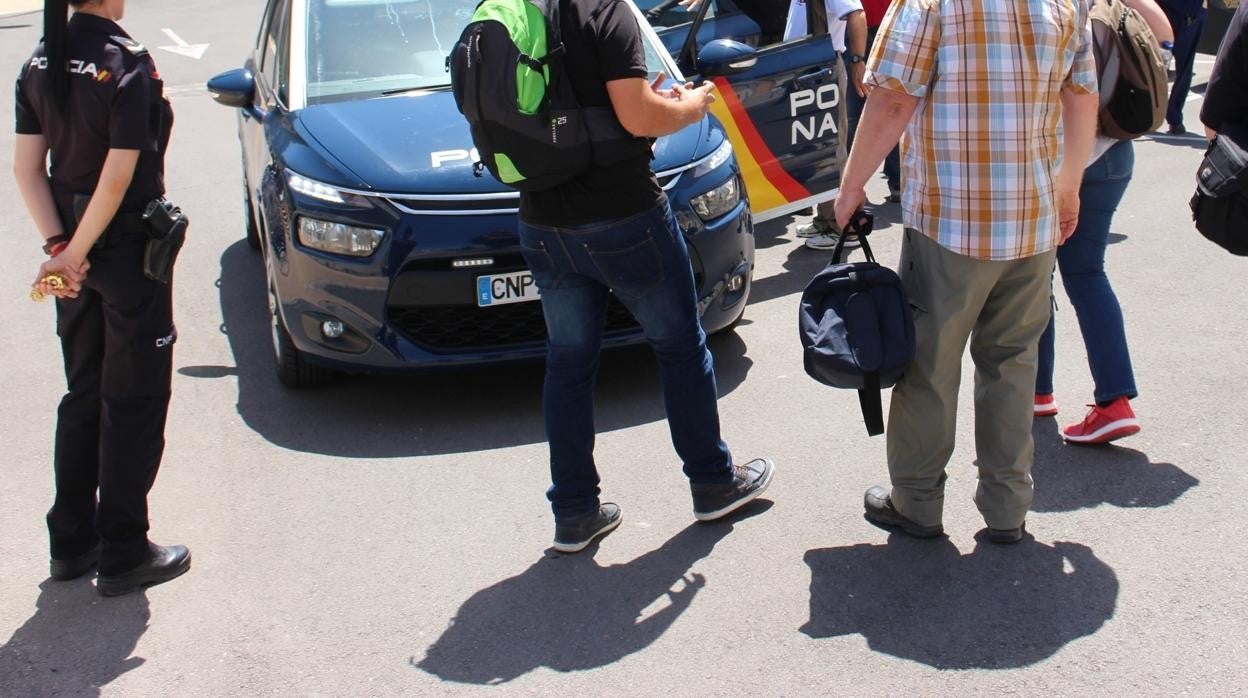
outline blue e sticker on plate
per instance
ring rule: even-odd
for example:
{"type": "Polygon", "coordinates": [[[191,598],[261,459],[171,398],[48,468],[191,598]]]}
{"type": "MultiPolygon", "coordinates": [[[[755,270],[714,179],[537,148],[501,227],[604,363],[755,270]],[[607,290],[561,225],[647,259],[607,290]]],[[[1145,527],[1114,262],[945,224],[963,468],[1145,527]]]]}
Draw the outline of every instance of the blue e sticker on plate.
{"type": "Polygon", "coordinates": [[[487,276],[482,276],[477,278],[478,307],[482,307],[491,305],[493,301],[493,296],[491,290],[491,277],[487,276]]]}

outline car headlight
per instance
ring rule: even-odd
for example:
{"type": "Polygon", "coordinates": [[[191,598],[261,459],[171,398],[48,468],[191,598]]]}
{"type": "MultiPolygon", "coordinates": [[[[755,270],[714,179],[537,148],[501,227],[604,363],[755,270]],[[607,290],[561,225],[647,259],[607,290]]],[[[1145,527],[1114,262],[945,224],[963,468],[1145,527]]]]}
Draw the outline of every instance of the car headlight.
{"type": "Polygon", "coordinates": [[[702,220],[708,221],[723,215],[734,208],[739,201],[740,197],[737,177],[732,177],[721,185],[704,194],[691,198],[691,205],[693,209],[702,220]]]}
{"type": "Polygon", "coordinates": [[[717,169],[730,159],[734,153],[732,144],[726,137],[721,144],[704,160],[693,170],[693,176],[698,177],[710,173],[717,169]]]}
{"type": "Polygon", "coordinates": [[[365,208],[371,206],[368,197],[344,190],[335,187],[306,177],[288,169],[284,172],[290,187],[293,191],[303,196],[325,202],[344,205],[355,208],[365,208]]]}
{"type": "Polygon", "coordinates": [[[384,237],[384,231],[354,226],[302,216],[298,220],[298,231],[299,241],[306,247],[330,253],[358,257],[368,257],[375,251],[384,237]]]}

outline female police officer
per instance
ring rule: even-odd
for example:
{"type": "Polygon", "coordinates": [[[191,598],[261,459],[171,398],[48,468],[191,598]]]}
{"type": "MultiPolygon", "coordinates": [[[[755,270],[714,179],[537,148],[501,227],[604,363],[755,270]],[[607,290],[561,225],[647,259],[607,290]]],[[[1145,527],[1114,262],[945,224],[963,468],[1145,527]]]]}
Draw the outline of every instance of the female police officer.
{"type": "Polygon", "coordinates": [[[56,497],[48,516],[52,578],[72,580],[98,564],[97,590],[103,595],[119,595],[169,580],[189,570],[190,552],[183,546],[157,546],[148,540],[147,496],[161,460],[170,390],[174,330],[170,286],[144,276],[144,255],[149,229],[141,214],[149,202],[163,196],[163,161],[173,117],[152,58],[115,23],[123,15],[125,0],[46,0],[44,40],[21,71],[17,85],[15,170],[20,190],[50,257],[40,268],[34,289],[56,297],[57,329],[61,339],[68,389],[59,407],[54,459],[56,497]],[[58,273],[68,282],[57,289],[44,280],[58,273]],[[67,22],[68,4],[76,10],[67,22]]]}

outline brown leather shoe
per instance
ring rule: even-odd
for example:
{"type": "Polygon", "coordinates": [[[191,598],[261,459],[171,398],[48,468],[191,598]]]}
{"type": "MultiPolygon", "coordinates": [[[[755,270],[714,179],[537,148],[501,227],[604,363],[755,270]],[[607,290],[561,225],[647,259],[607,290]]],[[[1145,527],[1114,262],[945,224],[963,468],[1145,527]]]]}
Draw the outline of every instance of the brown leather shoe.
{"type": "Polygon", "coordinates": [[[911,520],[896,510],[891,501],[891,495],[886,488],[879,486],[873,486],[867,490],[864,496],[864,518],[872,524],[887,530],[898,530],[911,536],[919,538],[934,538],[943,535],[943,525],[925,526],[911,520]]]}

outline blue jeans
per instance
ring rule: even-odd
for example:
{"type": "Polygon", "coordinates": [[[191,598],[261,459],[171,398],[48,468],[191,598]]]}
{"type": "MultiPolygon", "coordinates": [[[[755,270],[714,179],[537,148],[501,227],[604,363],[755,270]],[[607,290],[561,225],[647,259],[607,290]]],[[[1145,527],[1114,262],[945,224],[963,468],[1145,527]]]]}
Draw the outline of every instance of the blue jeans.
{"type": "MultiPolygon", "coordinates": [[[[1132,177],[1134,161],[1132,141],[1120,141],[1085,170],[1080,190],[1080,212],[1076,231],[1057,251],[1057,264],[1065,289],[1076,312],[1095,386],[1094,401],[1103,404],[1123,396],[1134,398],[1137,394],[1120,305],[1106,275],[1104,263],[1112,217],[1132,177]]],[[[1055,325],[1052,317],[1040,343],[1036,393],[1047,394],[1053,393],[1055,325]]]]}
{"type": "Polygon", "coordinates": [[[696,289],[687,247],[668,204],[625,219],[572,227],[547,227],[520,223],[521,250],[539,288],[548,334],[548,352],[543,401],[546,429],[550,449],[552,484],[547,494],[557,520],[577,517],[597,511],[600,479],[594,461],[593,392],[609,295],[613,292],[638,320],[660,363],[666,411],[673,443],[688,478],[695,483],[724,483],[732,481],[732,456],[720,436],[716,383],[710,354],[698,316],[696,289]]]}
{"type": "Polygon", "coordinates": [[[1206,11],[1202,8],[1195,17],[1189,16],[1181,10],[1162,4],[1161,6],[1166,15],[1175,36],[1173,52],[1175,63],[1175,79],[1169,95],[1166,118],[1167,123],[1173,126],[1182,126],[1184,121],[1183,111],[1186,103],[1193,77],[1194,60],[1206,17],[1206,11]]]}

